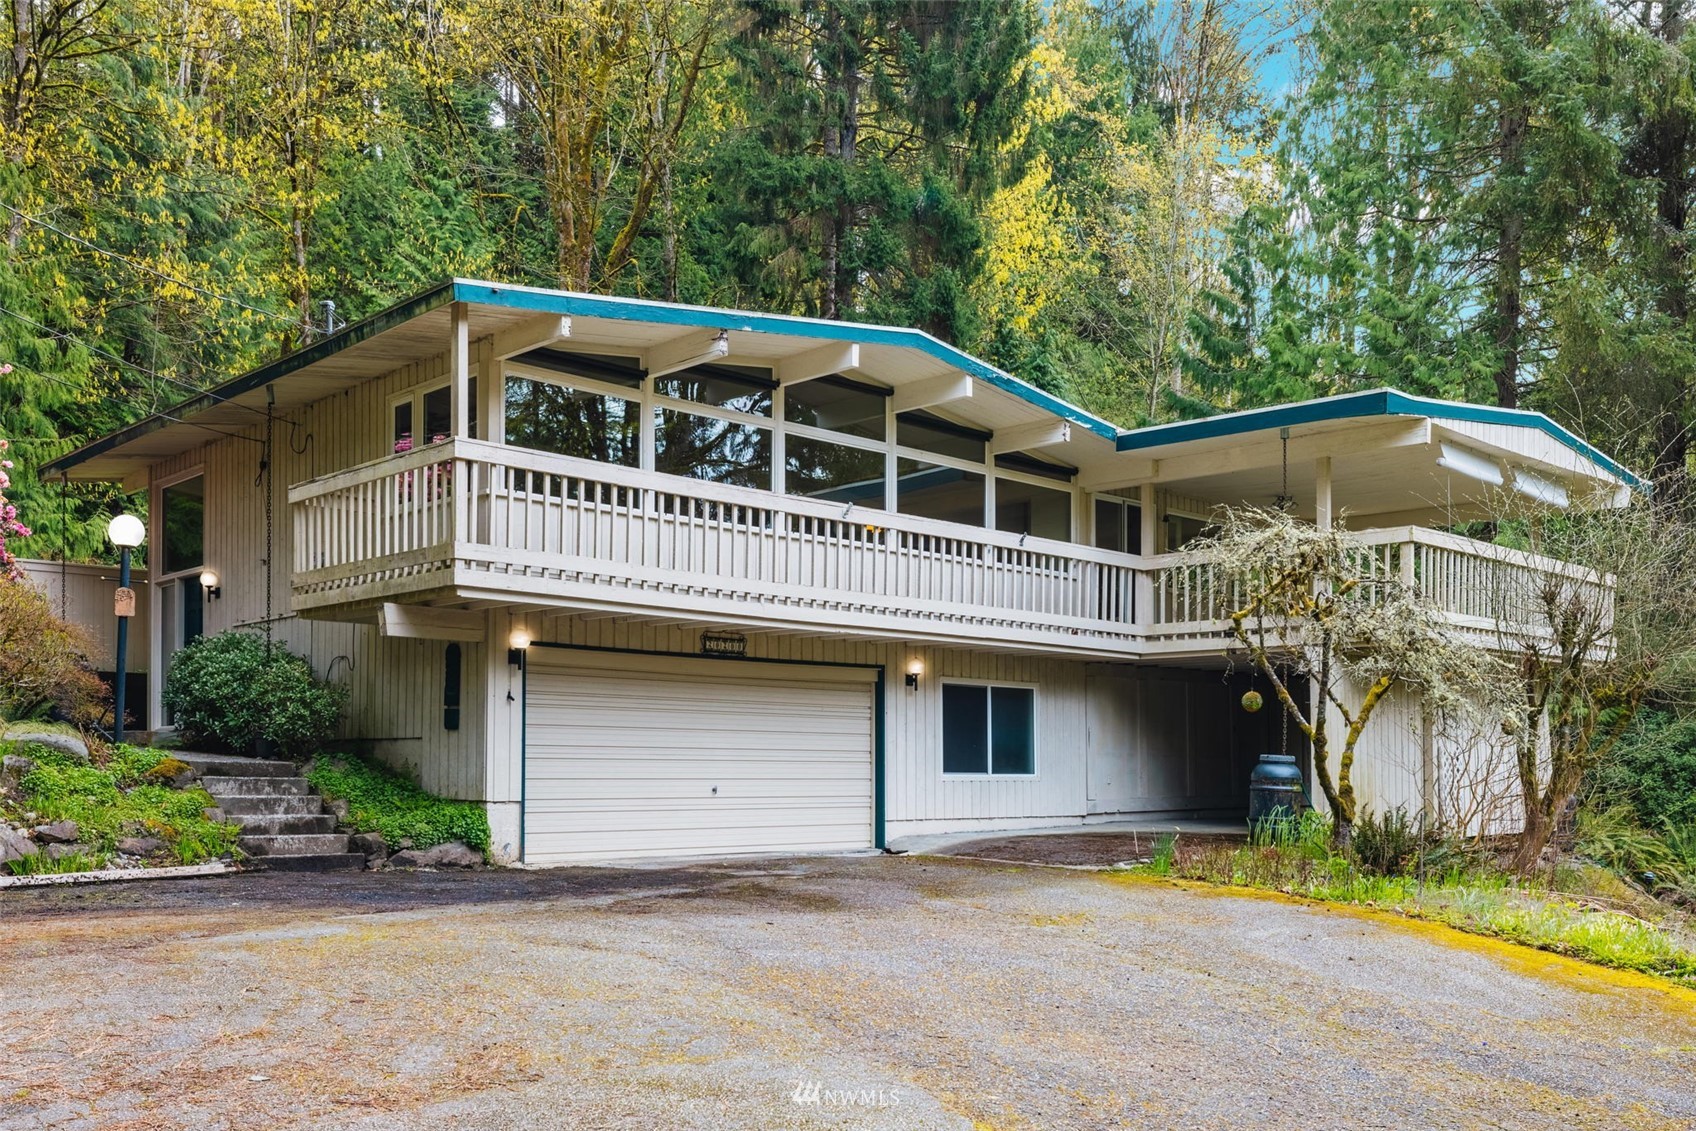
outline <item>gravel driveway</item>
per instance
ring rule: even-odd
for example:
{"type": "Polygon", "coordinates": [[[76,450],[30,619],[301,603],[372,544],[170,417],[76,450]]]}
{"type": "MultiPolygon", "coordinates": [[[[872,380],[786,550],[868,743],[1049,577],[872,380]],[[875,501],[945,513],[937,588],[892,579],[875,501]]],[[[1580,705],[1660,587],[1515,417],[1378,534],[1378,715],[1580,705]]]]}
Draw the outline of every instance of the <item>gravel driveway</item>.
{"type": "Polygon", "coordinates": [[[1686,1128],[1696,1126],[1696,994],[1433,928],[1274,899],[1238,897],[1076,871],[924,858],[847,857],[664,869],[306,877],[259,875],[0,895],[0,1128],[786,1128],[1343,1127],[1686,1128]]]}

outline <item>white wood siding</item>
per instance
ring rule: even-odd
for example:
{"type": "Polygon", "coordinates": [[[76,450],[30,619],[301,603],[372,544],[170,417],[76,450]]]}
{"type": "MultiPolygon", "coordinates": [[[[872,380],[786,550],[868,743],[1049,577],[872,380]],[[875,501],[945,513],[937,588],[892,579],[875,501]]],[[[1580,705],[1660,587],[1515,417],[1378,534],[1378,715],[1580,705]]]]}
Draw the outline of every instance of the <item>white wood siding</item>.
{"type": "MultiPolygon", "coordinates": [[[[68,622],[88,628],[95,646],[91,658],[98,670],[111,671],[114,666],[117,619],[114,613],[114,593],[118,587],[119,569],[116,565],[83,565],[20,559],[17,563],[24,573],[27,582],[48,595],[54,615],[62,614],[68,622]]],[[[132,586],[136,595],[136,614],[131,620],[126,665],[127,671],[140,673],[148,671],[151,594],[146,570],[132,568],[132,586]]]]}

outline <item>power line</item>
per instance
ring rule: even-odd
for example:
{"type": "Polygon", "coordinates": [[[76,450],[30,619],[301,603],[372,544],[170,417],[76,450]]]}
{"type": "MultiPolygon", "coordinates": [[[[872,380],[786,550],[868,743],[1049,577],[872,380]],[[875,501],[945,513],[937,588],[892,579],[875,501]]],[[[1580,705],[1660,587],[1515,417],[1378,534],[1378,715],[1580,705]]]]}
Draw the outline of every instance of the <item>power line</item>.
{"type": "Polygon", "coordinates": [[[141,271],[209,298],[234,305],[254,313],[285,322],[292,326],[300,326],[300,319],[257,307],[229,296],[223,295],[170,275],[121,253],[102,247],[39,218],[28,214],[8,204],[0,202],[0,207],[21,219],[39,226],[98,254],[110,257],[141,271]]]}
{"type": "Polygon", "coordinates": [[[197,396],[210,396],[216,403],[229,403],[261,416],[265,415],[261,410],[218,395],[184,380],[160,373],[123,358],[67,332],[58,330],[0,305],[0,313],[11,317],[64,341],[79,345],[93,353],[116,364],[187,390],[197,396]]]}
{"type": "MultiPolygon", "coordinates": [[[[239,439],[257,443],[261,442],[253,437],[237,432],[226,431],[212,426],[178,417],[167,412],[159,411],[154,416],[199,429],[227,438],[239,439]]],[[[60,385],[75,392],[84,392],[83,388],[59,376],[47,373],[27,364],[14,362],[10,364],[43,379],[60,385]]],[[[64,437],[22,437],[8,438],[8,442],[14,444],[25,442],[71,442],[73,451],[80,444],[74,440],[67,441],[64,437]]]]}

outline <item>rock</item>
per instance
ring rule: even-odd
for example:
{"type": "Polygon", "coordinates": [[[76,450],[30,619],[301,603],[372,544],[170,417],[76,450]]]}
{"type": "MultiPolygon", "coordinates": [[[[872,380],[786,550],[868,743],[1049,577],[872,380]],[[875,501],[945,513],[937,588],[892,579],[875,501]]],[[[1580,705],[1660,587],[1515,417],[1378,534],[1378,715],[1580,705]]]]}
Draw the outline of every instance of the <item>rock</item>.
{"type": "Polygon", "coordinates": [[[203,818],[208,821],[221,824],[228,822],[228,817],[222,809],[217,807],[208,807],[203,810],[203,818]]]}
{"type": "Polygon", "coordinates": [[[457,841],[425,849],[405,849],[390,857],[388,862],[391,866],[400,868],[437,867],[466,868],[480,866],[483,862],[482,854],[457,841]]]}
{"type": "Polygon", "coordinates": [[[159,838],[140,836],[120,839],[117,843],[116,848],[117,852],[126,856],[143,857],[149,856],[165,847],[164,841],[159,838]]]}
{"type": "Polygon", "coordinates": [[[397,847],[401,849],[410,849],[414,847],[414,841],[409,837],[401,837],[397,843],[397,847]]]}
{"type": "Polygon", "coordinates": [[[6,755],[0,761],[0,789],[16,789],[23,777],[35,769],[36,765],[34,761],[21,755],[6,755]]]}
{"type": "Polygon", "coordinates": [[[37,826],[34,830],[35,840],[45,844],[67,844],[76,842],[80,835],[79,827],[75,821],[65,820],[37,826]]]}
{"type": "Polygon", "coordinates": [[[4,824],[0,824],[0,864],[8,863],[12,861],[35,855],[38,851],[37,845],[19,832],[4,824]]]}
{"type": "Polygon", "coordinates": [[[88,855],[88,846],[75,843],[53,843],[46,846],[45,853],[50,860],[58,861],[67,857],[88,855]]]}
{"type": "Polygon", "coordinates": [[[334,815],[339,823],[346,823],[349,812],[349,803],[344,799],[331,799],[324,802],[326,811],[334,815]]]}
{"type": "Polygon", "coordinates": [[[385,838],[379,833],[373,832],[355,834],[350,839],[350,851],[362,853],[369,857],[385,857],[388,853],[388,847],[385,838]]]}
{"type": "Polygon", "coordinates": [[[7,730],[3,737],[8,741],[22,744],[27,743],[43,746],[62,752],[86,764],[89,760],[89,751],[87,746],[81,739],[71,735],[47,731],[38,731],[25,727],[18,727],[7,730]]]}

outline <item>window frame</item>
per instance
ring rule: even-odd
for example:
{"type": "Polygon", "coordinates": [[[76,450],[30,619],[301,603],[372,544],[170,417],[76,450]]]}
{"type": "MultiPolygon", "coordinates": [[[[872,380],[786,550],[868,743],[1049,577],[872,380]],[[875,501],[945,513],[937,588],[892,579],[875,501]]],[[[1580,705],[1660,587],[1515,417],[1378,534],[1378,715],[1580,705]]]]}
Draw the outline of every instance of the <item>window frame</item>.
{"type": "MultiPolygon", "coordinates": [[[[414,386],[389,396],[383,427],[384,449],[386,454],[395,455],[394,445],[399,441],[393,436],[395,409],[402,404],[410,404],[413,424],[413,449],[430,446],[437,441],[419,442],[419,429],[425,422],[424,402],[428,395],[450,389],[450,414],[451,410],[451,380],[444,379],[427,384],[414,386]]],[[[468,390],[468,420],[474,437],[486,431],[487,425],[479,419],[478,402],[477,373],[472,373],[468,390]]],[[[453,438],[449,433],[441,443],[453,438]]],[[[502,408],[504,414],[504,380],[502,408]]]]}
{"type": "Polygon", "coordinates": [[[947,781],[1036,781],[1042,778],[1043,762],[1041,745],[1041,684],[1032,682],[964,677],[943,677],[939,682],[937,715],[938,719],[937,752],[941,763],[947,723],[946,714],[941,705],[942,687],[951,686],[983,687],[990,690],[985,696],[986,724],[986,772],[940,772],[941,779],[947,781]],[[1032,768],[1029,773],[996,772],[993,763],[994,736],[993,693],[994,688],[1022,689],[1031,691],[1031,738],[1032,768]]]}

